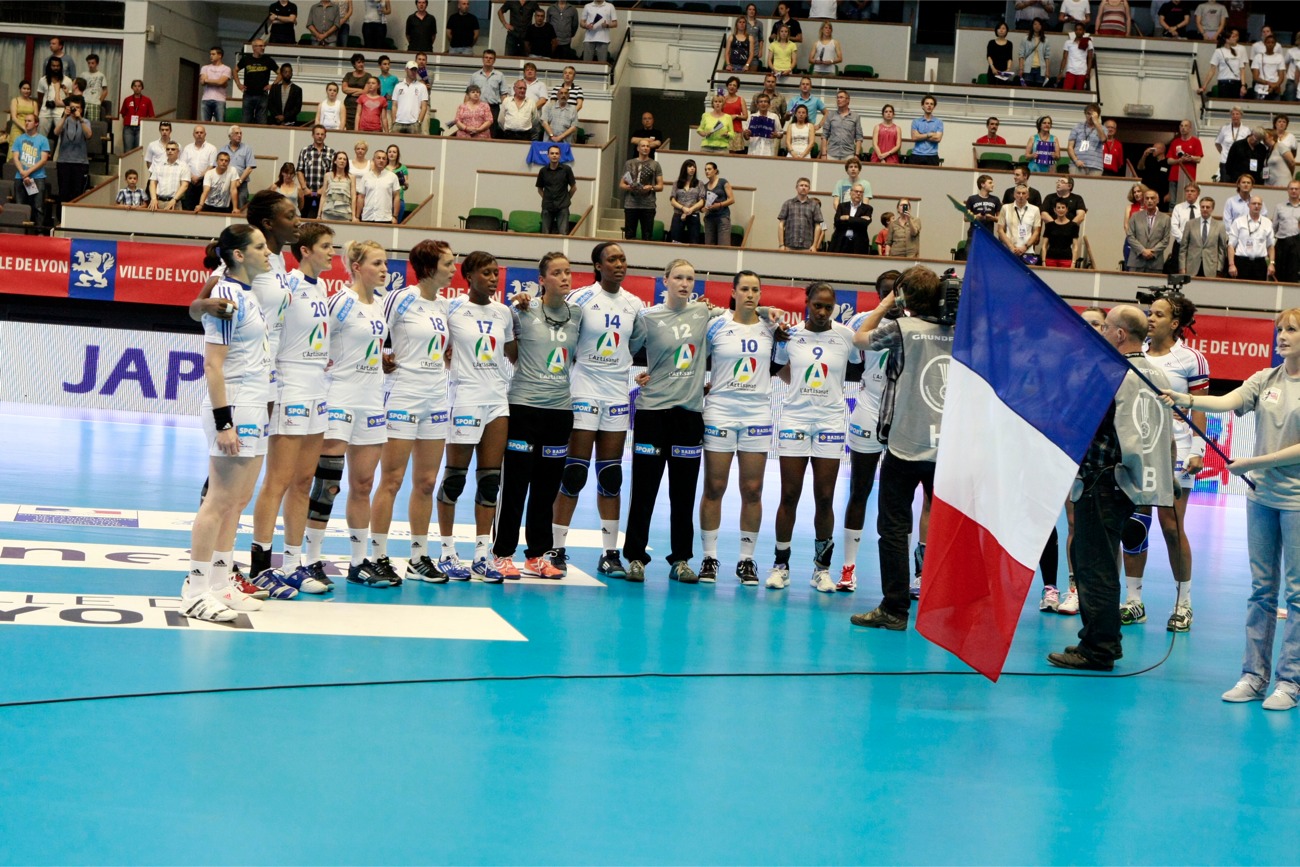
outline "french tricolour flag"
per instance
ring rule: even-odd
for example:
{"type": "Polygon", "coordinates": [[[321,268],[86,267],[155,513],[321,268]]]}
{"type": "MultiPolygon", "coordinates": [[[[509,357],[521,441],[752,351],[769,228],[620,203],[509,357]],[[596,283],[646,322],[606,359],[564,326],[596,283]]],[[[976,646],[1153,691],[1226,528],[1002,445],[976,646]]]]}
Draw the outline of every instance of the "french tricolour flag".
{"type": "Polygon", "coordinates": [[[1128,368],[1124,359],[1065,302],[989,233],[981,228],[974,233],[964,278],[945,400],[917,625],[917,630],[995,682],[1000,676],[1040,555],[1068,495],[1080,463],[1128,368]]]}

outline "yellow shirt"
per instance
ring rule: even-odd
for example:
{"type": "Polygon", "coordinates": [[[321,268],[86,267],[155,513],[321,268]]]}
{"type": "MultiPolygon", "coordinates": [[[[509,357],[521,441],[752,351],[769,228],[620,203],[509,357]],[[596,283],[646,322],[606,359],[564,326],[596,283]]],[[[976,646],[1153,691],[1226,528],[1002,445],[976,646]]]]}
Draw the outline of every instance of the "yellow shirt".
{"type": "Polygon", "coordinates": [[[782,43],[778,41],[770,43],[769,47],[772,54],[772,69],[777,72],[791,72],[795,65],[799,48],[799,43],[793,42],[782,43]]]}

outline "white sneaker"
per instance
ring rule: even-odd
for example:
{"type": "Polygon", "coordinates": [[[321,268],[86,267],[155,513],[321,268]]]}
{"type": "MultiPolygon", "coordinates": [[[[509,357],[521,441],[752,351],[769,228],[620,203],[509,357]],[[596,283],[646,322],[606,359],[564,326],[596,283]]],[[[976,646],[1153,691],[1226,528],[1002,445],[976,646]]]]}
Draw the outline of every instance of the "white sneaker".
{"type": "Polygon", "coordinates": [[[1067,615],[1079,615],[1079,599],[1076,587],[1072,586],[1062,598],[1056,610],[1058,614],[1067,615]]]}
{"type": "Polygon", "coordinates": [[[1222,701],[1239,703],[1241,702],[1258,701],[1263,699],[1266,684],[1262,684],[1253,676],[1247,675],[1242,677],[1234,687],[1222,695],[1222,701]]]}
{"type": "Polygon", "coordinates": [[[251,612],[260,610],[263,605],[262,601],[239,590],[234,584],[230,583],[225,589],[210,591],[214,594],[215,598],[228,608],[240,612],[251,612]]]}
{"type": "Polygon", "coordinates": [[[825,593],[832,593],[836,592],[836,583],[832,581],[829,570],[825,569],[818,569],[813,573],[811,584],[817,591],[825,593]]]}
{"type": "Polygon", "coordinates": [[[789,570],[788,566],[780,565],[775,565],[770,572],[765,584],[766,589],[784,589],[788,587],[789,583],[789,570]]]}
{"type": "Polygon", "coordinates": [[[1272,694],[1263,701],[1263,708],[1267,710],[1290,710],[1297,706],[1300,687],[1290,683],[1279,683],[1272,694]]]}
{"type": "Polygon", "coordinates": [[[181,613],[188,618],[209,622],[231,622],[237,618],[237,612],[228,607],[210,591],[205,592],[190,598],[182,598],[182,606],[181,613]]]}

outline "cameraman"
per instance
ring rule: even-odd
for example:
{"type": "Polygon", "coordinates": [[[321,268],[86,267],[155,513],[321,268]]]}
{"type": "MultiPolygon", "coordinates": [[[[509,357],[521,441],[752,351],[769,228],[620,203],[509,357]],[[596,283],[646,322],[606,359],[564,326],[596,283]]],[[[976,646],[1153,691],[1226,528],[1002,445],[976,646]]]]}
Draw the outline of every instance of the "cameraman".
{"type": "Polygon", "coordinates": [[[893,289],[859,326],[854,339],[855,348],[868,352],[888,351],[885,383],[877,431],[887,450],[882,462],[878,506],[879,554],[883,600],[876,609],[850,618],[855,625],[899,631],[907,629],[910,606],[907,539],[913,523],[912,504],[917,484],[922,485],[928,499],[932,491],[948,366],[951,360],[953,330],[951,316],[956,306],[945,304],[944,280],[927,267],[915,266],[901,273],[893,289]],[[881,324],[895,306],[900,306],[907,315],[881,324]]]}

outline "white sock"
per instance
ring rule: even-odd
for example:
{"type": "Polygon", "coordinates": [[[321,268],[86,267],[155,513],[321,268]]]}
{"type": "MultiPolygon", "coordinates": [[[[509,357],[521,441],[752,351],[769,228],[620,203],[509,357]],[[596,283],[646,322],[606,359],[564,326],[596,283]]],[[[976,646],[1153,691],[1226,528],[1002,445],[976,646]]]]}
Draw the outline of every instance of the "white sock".
{"type": "Polygon", "coordinates": [[[1177,592],[1176,597],[1176,606],[1184,604],[1191,606],[1190,591],[1190,581],[1176,581],[1177,592]]]}
{"type": "Polygon", "coordinates": [[[566,548],[567,534],[569,531],[569,526],[552,523],[553,544],[556,549],[566,548]]]}
{"type": "Polygon", "coordinates": [[[441,549],[443,558],[452,558],[456,557],[456,553],[454,540],[454,536],[444,535],[439,538],[441,538],[441,549]]]}
{"type": "Polygon", "coordinates": [[[618,551],[618,519],[607,520],[601,519],[601,526],[602,542],[604,550],[609,551],[618,551]]]}
{"type": "Polygon", "coordinates": [[[739,558],[742,560],[753,559],[758,535],[758,531],[746,531],[742,529],[739,544],[739,558]]]}
{"type": "Polygon", "coordinates": [[[253,540],[253,544],[265,551],[270,551],[273,546],[273,539],[265,541],[260,541],[256,539],[253,540]]]}
{"type": "Polygon", "coordinates": [[[1141,601],[1142,576],[1132,577],[1125,575],[1126,595],[1126,602],[1131,601],[1141,601]]]}
{"type": "Polygon", "coordinates": [[[312,528],[310,527],[305,530],[306,552],[305,560],[309,564],[313,564],[322,560],[322,549],[325,532],[325,528],[312,528]]]}
{"type": "Polygon", "coordinates": [[[191,559],[188,575],[189,589],[189,599],[199,595],[210,588],[210,576],[212,569],[211,561],[204,562],[191,559]]]}
{"type": "Polygon", "coordinates": [[[371,549],[375,559],[386,557],[388,556],[387,548],[388,540],[388,534],[372,534],[370,539],[371,549]]]}
{"type": "Polygon", "coordinates": [[[475,542],[475,560],[486,558],[489,552],[488,549],[491,542],[491,535],[476,535],[475,542]]]}
{"type": "Polygon", "coordinates": [[[863,532],[862,529],[852,529],[845,527],[843,530],[844,560],[844,565],[851,565],[856,566],[856,560],[863,532]]]}
{"type": "Polygon", "coordinates": [[[717,558],[717,543],[719,531],[715,529],[713,530],[701,530],[701,537],[704,557],[717,558]]]}
{"type": "Polygon", "coordinates": [[[423,556],[427,556],[428,550],[428,535],[411,535],[411,548],[410,559],[415,560],[423,556]]]}
{"type": "Polygon", "coordinates": [[[284,556],[281,569],[289,573],[301,565],[301,545],[290,545],[286,544],[284,548],[284,556]]]}
{"type": "Polygon", "coordinates": [[[369,532],[367,528],[348,528],[351,548],[350,563],[353,566],[359,566],[366,558],[366,550],[369,532]]]}
{"type": "Polygon", "coordinates": [[[209,576],[209,588],[215,590],[224,590],[229,582],[230,568],[233,563],[233,551],[213,552],[212,566],[209,576]]]}

